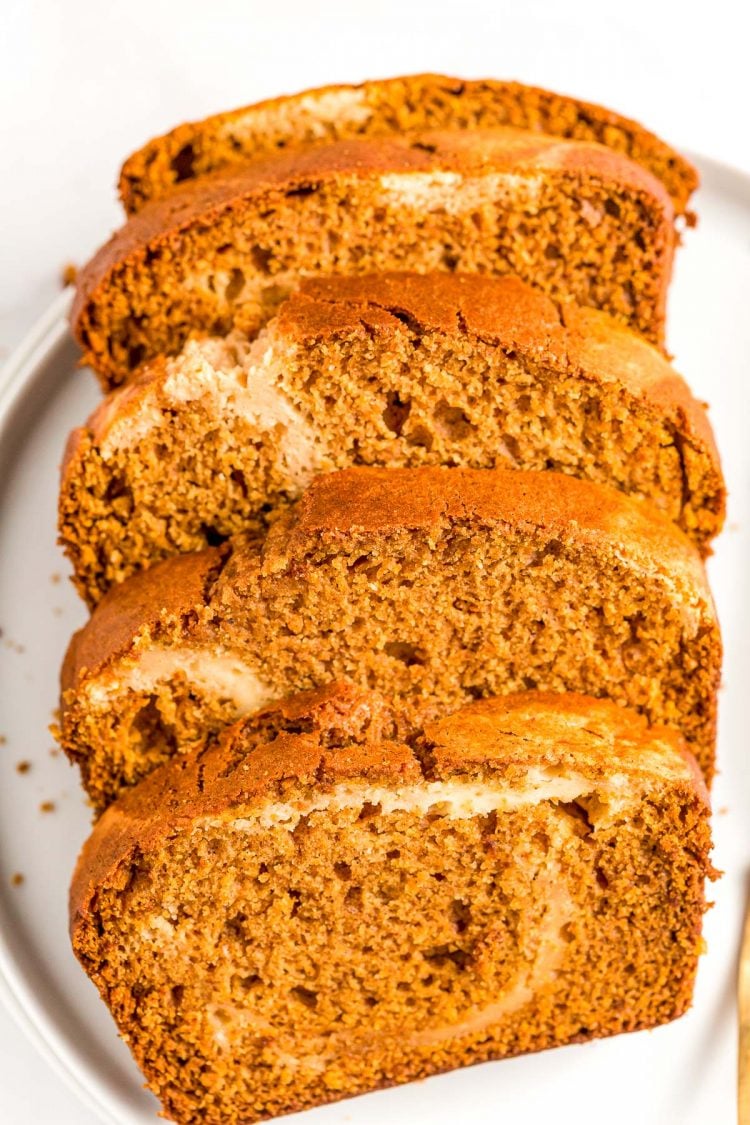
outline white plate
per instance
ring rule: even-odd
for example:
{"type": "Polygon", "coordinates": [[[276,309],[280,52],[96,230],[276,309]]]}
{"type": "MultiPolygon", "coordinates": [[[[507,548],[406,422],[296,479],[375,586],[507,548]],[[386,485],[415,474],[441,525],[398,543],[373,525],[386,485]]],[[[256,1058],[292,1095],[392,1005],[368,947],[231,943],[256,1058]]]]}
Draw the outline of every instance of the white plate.
{"type": "MultiPolygon", "coordinates": [[[[581,1119],[601,1118],[611,1125],[702,1125],[734,1119],[736,1020],[733,1001],[737,951],[750,857],[750,767],[745,696],[750,692],[750,432],[750,179],[728,168],[700,160],[705,183],[697,202],[702,222],[681,251],[671,299],[670,342],[678,364],[697,394],[709,401],[731,491],[728,527],[709,566],[726,638],[725,684],[721,701],[719,775],[714,789],[715,863],[727,873],[712,894],[717,903],[705,921],[708,952],[701,965],[694,1009],[681,1021],[658,1030],[479,1067],[309,1112],[305,1122],[379,1124],[384,1121],[483,1122],[580,1124],[581,1119]]],[[[90,820],[73,773],[60,755],[54,756],[48,728],[56,702],[58,668],[70,633],[86,616],[67,580],[67,569],[54,543],[57,469],[69,428],[82,421],[99,396],[90,376],[75,370],[76,352],[64,325],[69,296],[62,295],[7,367],[0,391],[0,679],[2,686],[0,780],[0,991],[44,1056],[103,1119],[115,1125],[154,1125],[155,1101],[142,1090],[141,1079],[103,1006],[72,956],[67,943],[67,882],[90,820]],[[26,759],[32,768],[22,775],[14,767],[26,759]],[[43,814],[40,803],[52,800],[56,810],[43,814]],[[10,882],[17,871],[25,877],[20,887],[10,882]]]]}

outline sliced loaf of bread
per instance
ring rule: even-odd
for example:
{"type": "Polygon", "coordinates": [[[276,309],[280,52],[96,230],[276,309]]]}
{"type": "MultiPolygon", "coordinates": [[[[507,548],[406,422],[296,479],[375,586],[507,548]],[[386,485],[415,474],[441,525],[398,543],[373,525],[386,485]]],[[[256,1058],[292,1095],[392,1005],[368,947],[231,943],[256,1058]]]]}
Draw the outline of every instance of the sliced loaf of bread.
{"type": "Polygon", "coordinates": [[[472,698],[529,688],[582,691],[633,706],[652,720],[679,726],[710,780],[713,770],[716,704],[722,645],[700,555],[686,537],[656,509],[609,488],[552,472],[424,468],[420,469],[352,469],[319,477],[297,504],[276,520],[265,539],[235,539],[224,547],[166,560],[112,589],[71,643],[63,671],[61,743],[80,768],[92,803],[99,809],[167,757],[204,744],[214,730],[272,699],[342,678],[400,697],[415,726],[472,698]]]}
{"type": "Polygon", "coordinates": [[[328,86],[269,100],[182,125],[154,139],[130,156],[122,168],[119,187],[125,209],[132,213],[149,201],[169,193],[177,184],[220,169],[273,154],[286,147],[364,136],[382,136],[417,129],[471,129],[510,126],[563,138],[597,142],[629,156],[663,182],[679,214],[684,213],[699,177],[688,161],[639,124],[601,106],[515,82],[488,80],[465,80],[438,75],[421,74],[351,85],[328,86]]]}
{"type": "Polygon", "coordinates": [[[724,488],[717,452],[705,411],[657,349],[601,312],[568,304],[558,305],[518,279],[454,274],[390,274],[305,281],[253,343],[236,331],[228,337],[189,341],[175,357],[148,364],[135,381],[112,393],[70,440],[62,474],[59,510],[60,539],[73,564],[77,587],[91,606],[114,584],[163,557],[202,548],[244,530],[262,528],[299,495],[315,474],[356,464],[396,467],[445,464],[482,468],[552,469],[607,484],[651,500],[705,550],[723,522],[724,488]]]}
{"type": "Polygon", "coordinates": [[[662,184],[637,164],[605,147],[508,129],[471,132],[423,133],[385,139],[361,139],[302,149],[187,184],[133,216],[80,272],[71,323],[87,359],[107,387],[123,382],[146,359],[177,352],[191,333],[227,334],[233,327],[253,336],[304,275],[357,274],[397,269],[518,275],[552,297],[602,309],[661,345],[663,339],[665,304],[675,240],[672,203],[662,184]]]}
{"type": "Polygon", "coordinates": [[[334,689],[236,724],[210,749],[162,767],[106,811],[82,851],[70,893],[72,947],[109,1008],[166,1116],[180,1125],[240,1125],[477,1062],[663,1024],[689,1007],[701,943],[705,877],[712,875],[707,795],[699,771],[678,735],[610,703],[580,696],[534,694],[475,702],[404,741],[379,698],[334,689]]]}

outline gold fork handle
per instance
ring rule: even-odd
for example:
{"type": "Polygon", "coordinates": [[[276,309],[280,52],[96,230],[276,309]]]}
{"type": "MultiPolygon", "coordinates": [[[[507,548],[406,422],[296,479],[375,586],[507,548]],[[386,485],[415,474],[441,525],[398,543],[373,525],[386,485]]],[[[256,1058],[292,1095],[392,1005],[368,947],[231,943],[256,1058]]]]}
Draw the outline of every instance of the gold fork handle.
{"type": "Polygon", "coordinates": [[[750,905],[748,905],[744,925],[739,964],[738,985],[739,1037],[738,1052],[738,1125],[750,1125],[750,905]]]}

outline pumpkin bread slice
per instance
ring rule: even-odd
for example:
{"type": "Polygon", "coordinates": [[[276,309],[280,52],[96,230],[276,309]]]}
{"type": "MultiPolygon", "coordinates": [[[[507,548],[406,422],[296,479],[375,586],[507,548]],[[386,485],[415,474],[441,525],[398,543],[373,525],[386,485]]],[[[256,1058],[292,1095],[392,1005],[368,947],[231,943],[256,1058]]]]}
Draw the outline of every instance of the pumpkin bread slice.
{"type": "Polygon", "coordinates": [[[701,944],[705,876],[712,876],[707,794],[699,772],[678,734],[605,701],[574,695],[522,695],[470,704],[404,741],[379,698],[333,689],[236,724],[211,747],[165,765],[107,809],[84,848],[70,890],[72,948],[108,1006],[166,1116],[180,1125],[240,1125],[470,1064],[663,1024],[689,1007],[701,944]]]}

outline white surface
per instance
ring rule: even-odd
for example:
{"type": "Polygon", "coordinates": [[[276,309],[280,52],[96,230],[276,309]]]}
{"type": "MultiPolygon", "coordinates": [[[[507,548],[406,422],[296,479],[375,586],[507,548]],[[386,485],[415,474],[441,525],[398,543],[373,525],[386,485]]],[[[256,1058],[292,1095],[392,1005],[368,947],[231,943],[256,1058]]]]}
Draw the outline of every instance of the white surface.
{"type": "MultiPolygon", "coordinates": [[[[4,0],[0,65],[3,142],[0,146],[0,257],[0,352],[10,351],[59,290],[59,270],[69,261],[81,262],[120,220],[112,186],[122,157],[148,136],[183,119],[311,84],[430,69],[465,75],[514,77],[607,103],[641,120],[670,140],[750,169],[746,3],[720,0],[706,6],[636,0],[617,6],[594,0],[471,0],[405,4],[403,0],[254,3],[250,0],[140,0],[104,5],[93,0],[4,0]]],[[[748,187],[728,185],[737,197],[698,199],[705,221],[681,254],[673,301],[672,346],[696,390],[710,400],[732,491],[730,525],[711,568],[727,637],[727,691],[723,699],[721,748],[725,771],[717,783],[716,806],[730,811],[716,817],[717,864],[728,870],[707,925],[711,954],[701,970],[697,1010],[678,1026],[649,1035],[473,1071],[458,1091],[459,1103],[510,1123],[554,1119],[564,1125],[613,1105],[618,1118],[647,1123],[731,1121],[712,1098],[716,1082],[730,1096],[735,1062],[729,1013],[735,948],[749,841],[741,822],[750,787],[744,761],[742,676],[750,671],[750,615],[746,582],[748,465],[746,372],[750,341],[748,313],[750,222],[737,208],[748,187]]],[[[49,579],[64,570],[53,549],[54,478],[65,432],[97,397],[86,376],[71,376],[25,453],[23,480],[11,485],[25,523],[0,552],[0,565],[12,568],[12,618],[1,615],[0,732],[12,737],[0,750],[0,896],[6,925],[49,897],[50,921],[42,959],[57,963],[67,869],[83,825],[73,776],[61,760],[50,758],[46,727],[55,698],[56,665],[70,629],[83,615],[69,589],[49,579]],[[24,888],[8,888],[7,875],[16,868],[28,874],[24,888]],[[20,778],[12,765],[23,757],[35,760],[33,772],[20,778]],[[48,797],[59,800],[58,812],[43,817],[37,804],[48,797]],[[25,654],[6,647],[28,633],[25,654]],[[2,851],[8,834],[14,836],[15,855],[2,851]]],[[[0,1120],[5,1125],[93,1125],[96,1119],[45,1065],[0,1004],[0,1120]]],[[[425,1120],[449,1093],[448,1078],[338,1108],[331,1121],[425,1120]]],[[[97,1027],[106,1035],[107,1020],[99,1013],[97,1027]]]]}

